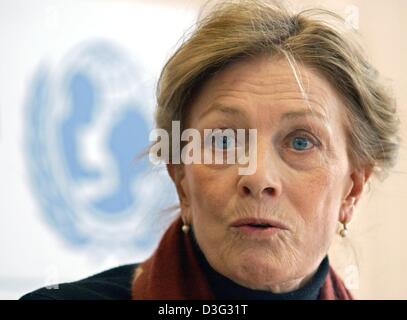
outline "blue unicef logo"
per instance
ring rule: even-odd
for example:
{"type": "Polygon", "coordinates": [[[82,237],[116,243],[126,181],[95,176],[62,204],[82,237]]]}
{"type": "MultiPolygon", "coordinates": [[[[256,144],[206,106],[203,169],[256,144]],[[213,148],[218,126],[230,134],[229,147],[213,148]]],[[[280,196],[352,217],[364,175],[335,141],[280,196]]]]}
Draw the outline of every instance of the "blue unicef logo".
{"type": "Polygon", "coordinates": [[[91,42],[73,49],[54,69],[45,64],[38,69],[31,84],[27,106],[26,133],[26,155],[33,191],[48,222],[64,239],[75,245],[94,245],[108,249],[117,248],[123,249],[150,250],[158,241],[166,225],[173,218],[161,211],[174,202],[175,193],[168,176],[162,168],[153,168],[147,156],[137,158],[149,145],[149,134],[153,124],[152,88],[142,78],[143,73],[125,53],[116,46],[108,42],[91,42]]]}

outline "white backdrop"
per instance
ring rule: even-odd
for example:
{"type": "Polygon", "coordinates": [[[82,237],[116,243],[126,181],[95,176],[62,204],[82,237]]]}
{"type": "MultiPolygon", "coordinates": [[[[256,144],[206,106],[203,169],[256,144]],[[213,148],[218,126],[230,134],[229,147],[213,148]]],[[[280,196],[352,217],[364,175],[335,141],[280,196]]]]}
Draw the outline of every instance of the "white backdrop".
{"type": "Polygon", "coordinates": [[[133,112],[134,118],[151,128],[154,103],[154,86],[164,62],[173,51],[183,34],[196,18],[195,8],[149,5],[135,1],[42,1],[1,0],[0,5],[0,175],[1,179],[0,202],[0,299],[14,299],[31,290],[58,282],[72,281],[120,264],[139,261],[149,255],[157,243],[165,225],[155,226],[143,220],[146,214],[158,214],[159,210],[176,203],[175,190],[168,179],[132,174],[134,167],[128,162],[119,167],[120,161],[129,156],[125,146],[140,146],[139,129],[122,122],[124,112],[133,112]],[[109,129],[119,123],[115,135],[109,136],[109,129]],[[74,122],[70,108],[76,103],[76,117],[74,122]],[[93,102],[93,110],[86,114],[86,105],[93,102]],[[130,239],[129,234],[138,232],[138,237],[130,239]],[[148,178],[151,183],[136,183],[148,178]],[[133,181],[127,181],[128,175],[132,177],[133,181]],[[97,202],[97,197],[106,199],[97,202]]]}

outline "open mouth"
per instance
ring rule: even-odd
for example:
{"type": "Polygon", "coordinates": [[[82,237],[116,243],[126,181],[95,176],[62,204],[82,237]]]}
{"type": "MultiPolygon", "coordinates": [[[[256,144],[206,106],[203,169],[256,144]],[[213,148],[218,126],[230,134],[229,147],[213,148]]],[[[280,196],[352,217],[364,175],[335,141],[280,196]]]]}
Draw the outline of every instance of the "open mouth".
{"type": "Polygon", "coordinates": [[[246,236],[259,238],[257,237],[264,237],[268,239],[274,235],[284,230],[268,224],[247,224],[245,225],[241,225],[234,228],[235,231],[246,236]]]}
{"type": "Polygon", "coordinates": [[[262,229],[272,227],[272,225],[268,224],[247,224],[247,226],[258,228],[264,228],[262,229]]]}
{"type": "Polygon", "coordinates": [[[252,218],[243,218],[245,219],[240,219],[231,224],[233,230],[240,233],[244,234],[247,236],[265,237],[268,238],[273,235],[283,231],[288,230],[285,224],[279,221],[270,219],[252,218]]]}

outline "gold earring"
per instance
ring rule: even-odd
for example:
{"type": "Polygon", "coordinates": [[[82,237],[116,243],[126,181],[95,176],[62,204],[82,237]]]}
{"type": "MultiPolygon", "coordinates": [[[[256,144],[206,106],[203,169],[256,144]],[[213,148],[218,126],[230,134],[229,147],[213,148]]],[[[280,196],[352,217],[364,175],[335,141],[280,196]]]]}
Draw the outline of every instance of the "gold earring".
{"type": "Polygon", "coordinates": [[[343,223],[343,227],[340,231],[340,233],[341,237],[345,238],[348,234],[348,231],[346,223],[343,223]]]}

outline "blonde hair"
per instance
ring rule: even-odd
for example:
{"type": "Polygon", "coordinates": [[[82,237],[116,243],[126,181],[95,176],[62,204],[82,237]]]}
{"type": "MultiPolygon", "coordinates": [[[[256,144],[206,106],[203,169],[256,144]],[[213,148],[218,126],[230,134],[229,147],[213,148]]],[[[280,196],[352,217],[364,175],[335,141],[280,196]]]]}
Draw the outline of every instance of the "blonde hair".
{"type": "Polygon", "coordinates": [[[317,70],[334,86],[344,102],[347,128],[347,140],[349,160],[355,168],[372,167],[374,175],[382,181],[386,178],[390,169],[396,164],[400,140],[398,135],[400,121],[397,116],[395,101],[383,84],[376,69],[365,59],[363,51],[358,43],[355,30],[350,29],[343,18],[326,9],[310,9],[295,13],[279,2],[270,2],[258,0],[242,0],[238,1],[224,1],[215,5],[209,12],[198,20],[196,27],[166,63],[160,76],[157,88],[157,107],[155,115],[156,127],[165,129],[171,134],[171,121],[181,120],[181,128],[188,113],[191,102],[201,86],[215,73],[234,61],[263,54],[284,55],[292,66],[296,61],[317,70]]]}

